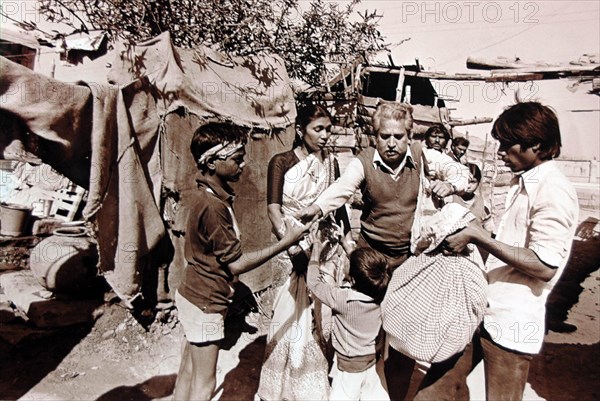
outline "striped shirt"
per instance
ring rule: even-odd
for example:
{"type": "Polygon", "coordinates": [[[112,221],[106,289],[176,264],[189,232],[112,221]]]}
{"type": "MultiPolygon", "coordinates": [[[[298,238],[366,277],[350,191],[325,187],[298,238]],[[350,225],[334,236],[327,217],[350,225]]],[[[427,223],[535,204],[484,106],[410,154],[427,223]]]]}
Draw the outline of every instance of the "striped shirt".
{"type": "Polygon", "coordinates": [[[336,352],[347,357],[357,357],[376,354],[376,342],[382,323],[380,306],[370,297],[351,288],[349,284],[345,283],[341,287],[325,282],[324,278],[320,273],[318,262],[311,262],[308,267],[307,280],[307,285],[315,297],[332,309],[333,315],[332,342],[336,352]]]}

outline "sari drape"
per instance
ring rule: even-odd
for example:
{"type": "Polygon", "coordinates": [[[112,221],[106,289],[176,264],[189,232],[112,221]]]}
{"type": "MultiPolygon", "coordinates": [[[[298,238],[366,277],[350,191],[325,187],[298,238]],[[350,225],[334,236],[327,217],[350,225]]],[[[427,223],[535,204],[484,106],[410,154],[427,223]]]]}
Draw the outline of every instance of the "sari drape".
{"type": "MultiPolygon", "coordinates": [[[[272,259],[273,266],[286,274],[287,278],[279,290],[273,306],[274,311],[267,337],[267,341],[259,388],[257,393],[261,399],[269,401],[280,400],[327,400],[329,396],[329,365],[326,355],[326,341],[324,337],[322,323],[315,322],[315,314],[320,321],[320,308],[310,298],[305,276],[307,258],[294,258],[294,264],[286,252],[282,252],[272,259]]],[[[334,157],[324,152],[308,155],[286,172],[283,190],[282,212],[285,219],[292,219],[295,212],[312,204],[316,199],[335,179],[334,157]]],[[[311,246],[305,239],[300,242],[301,249],[308,250],[311,246]]]]}

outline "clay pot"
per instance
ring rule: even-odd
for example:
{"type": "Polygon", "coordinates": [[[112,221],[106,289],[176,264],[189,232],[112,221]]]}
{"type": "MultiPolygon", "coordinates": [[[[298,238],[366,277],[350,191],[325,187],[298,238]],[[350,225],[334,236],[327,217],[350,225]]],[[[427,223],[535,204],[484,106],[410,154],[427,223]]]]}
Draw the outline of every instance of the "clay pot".
{"type": "Polygon", "coordinates": [[[53,292],[72,293],[81,293],[91,288],[96,283],[98,254],[96,245],[86,236],[72,236],[64,235],[53,235],[39,242],[32,250],[30,258],[30,268],[42,286],[53,292]]]}
{"type": "Polygon", "coordinates": [[[7,236],[13,236],[17,237],[22,235],[24,232],[31,215],[32,210],[30,207],[16,204],[2,203],[0,206],[0,235],[7,236]]]}

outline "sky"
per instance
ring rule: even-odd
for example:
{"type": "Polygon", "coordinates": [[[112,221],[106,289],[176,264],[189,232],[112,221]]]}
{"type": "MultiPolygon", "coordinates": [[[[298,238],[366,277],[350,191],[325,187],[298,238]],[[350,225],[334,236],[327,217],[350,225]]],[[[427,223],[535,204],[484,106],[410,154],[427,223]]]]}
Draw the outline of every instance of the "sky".
{"type": "MultiPolygon", "coordinates": [[[[600,1],[381,1],[363,0],[358,8],[378,11],[383,16],[378,27],[389,43],[398,43],[406,39],[411,39],[392,48],[392,56],[396,65],[413,64],[416,57],[426,71],[453,73],[480,73],[487,75],[485,71],[470,70],[466,68],[467,56],[494,59],[500,56],[510,58],[518,57],[524,62],[561,63],[579,59],[583,54],[600,54],[600,1]]],[[[447,102],[453,118],[497,117],[505,107],[513,103],[517,91],[522,99],[537,100],[554,108],[558,114],[563,138],[562,157],[577,159],[600,159],[600,96],[586,93],[592,84],[580,85],[573,91],[566,89],[575,81],[563,79],[505,85],[480,82],[439,81],[433,83],[440,96],[456,100],[447,102]]],[[[490,123],[460,129],[483,138],[491,129],[490,123]]],[[[388,56],[384,54],[379,58],[385,62],[388,56]]],[[[348,5],[347,0],[337,2],[348,5]]]]}

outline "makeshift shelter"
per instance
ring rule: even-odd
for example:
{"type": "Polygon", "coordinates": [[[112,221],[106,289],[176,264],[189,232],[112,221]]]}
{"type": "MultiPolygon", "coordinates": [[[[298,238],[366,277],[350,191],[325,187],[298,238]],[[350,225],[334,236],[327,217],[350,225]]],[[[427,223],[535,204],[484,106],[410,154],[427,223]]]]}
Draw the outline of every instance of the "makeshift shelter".
{"type": "Polygon", "coordinates": [[[419,72],[419,66],[415,65],[398,68],[384,68],[371,66],[364,69],[361,87],[358,97],[358,114],[364,125],[371,126],[371,118],[379,101],[400,101],[413,104],[413,118],[415,123],[413,129],[414,134],[424,133],[431,124],[441,123],[450,128],[449,121],[450,117],[444,101],[440,99],[429,79],[415,76],[406,75],[407,71],[419,72]]]}
{"type": "MultiPolygon", "coordinates": [[[[431,81],[435,79],[458,80],[485,80],[474,74],[449,74],[424,72],[417,61],[415,65],[393,66],[375,65],[361,62],[357,59],[354,63],[339,65],[339,74],[327,83],[326,87],[307,93],[307,97],[312,101],[321,102],[331,110],[334,117],[333,135],[329,142],[334,151],[338,152],[338,156],[342,170],[352,156],[368,146],[375,146],[371,119],[379,101],[397,101],[409,103],[413,106],[413,130],[414,138],[421,139],[426,130],[434,124],[442,124],[448,128],[452,134],[463,135],[456,132],[455,127],[492,122],[492,118],[483,117],[466,119],[453,119],[444,100],[437,92],[431,81]]],[[[473,149],[478,163],[484,172],[488,173],[485,163],[495,158],[493,143],[475,143],[473,149]]],[[[349,201],[355,209],[352,213],[352,229],[358,231],[361,201],[358,193],[349,201]]],[[[491,181],[496,177],[487,173],[482,186],[484,194],[488,197],[491,190],[491,181]]]]}
{"type": "MultiPolygon", "coordinates": [[[[169,280],[173,288],[183,267],[181,256],[182,238],[181,224],[185,218],[177,207],[180,193],[193,184],[192,174],[197,170],[189,152],[191,136],[198,125],[210,119],[225,119],[248,128],[253,138],[248,147],[248,163],[236,207],[245,210],[241,223],[242,235],[246,233],[248,247],[265,246],[271,239],[265,207],[255,207],[265,203],[267,160],[274,154],[288,148],[292,138],[274,135],[288,127],[295,120],[295,103],[283,61],[271,56],[246,58],[228,57],[205,47],[184,50],[173,47],[168,32],[146,42],[117,46],[108,79],[112,84],[91,81],[69,84],[37,74],[4,58],[0,58],[2,75],[0,79],[1,113],[17,122],[16,129],[0,133],[2,138],[23,143],[26,152],[37,156],[75,182],[90,190],[83,216],[95,223],[100,256],[100,268],[107,281],[123,300],[130,302],[142,293],[142,282],[157,275],[159,267],[170,265],[169,280]],[[176,258],[172,260],[171,244],[176,258]]],[[[77,68],[73,67],[73,79],[77,78],[77,68]]]]}
{"type": "Polygon", "coordinates": [[[11,25],[2,26],[0,33],[0,55],[9,59],[28,68],[33,69],[40,46],[35,37],[31,33],[20,31],[9,26],[11,25]]]}
{"type": "Polygon", "coordinates": [[[108,45],[108,39],[106,33],[102,31],[97,31],[92,34],[78,33],[65,36],[59,39],[61,41],[60,46],[61,59],[71,64],[77,65],[83,63],[85,58],[94,59],[106,53],[108,45]]]}
{"type": "Polygon", "coordinates": [[[327,87],[309,92],[305,95],[312,100],[324,103],[331,109],[334,115],[335,134],[339,135],[332,141],[334,147],[350,148],[355,151],[369,144],[371,118],[379,101],[399,101],[409,103],[413,106],[413,133],[418,136],[426,131],[432,124],[442,124],[452,131],[454,127],[492,122],[491,118],[474,118],[466,120],[453,119],[446,106],[446,102],[437,92],[432,84],[431,79],[468,80],[483,80],[485,78],[467,74],[453,75],[423,72],[420,65],[390,66],[364,64],[357,60],[354,64],[339,67],[340,73],[329,82],[327,87]]]}

